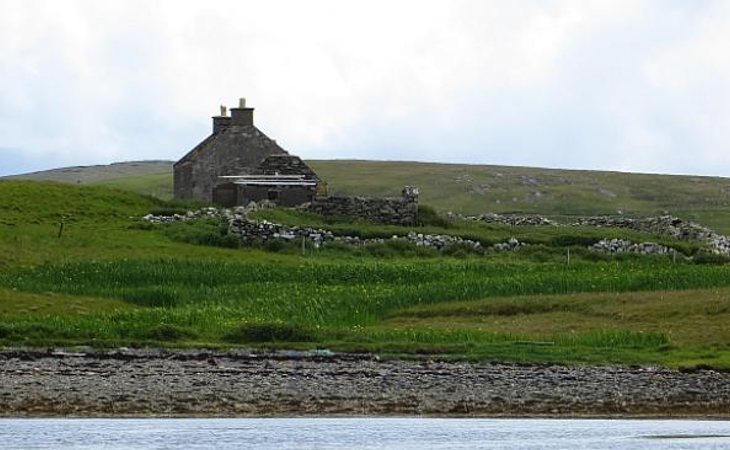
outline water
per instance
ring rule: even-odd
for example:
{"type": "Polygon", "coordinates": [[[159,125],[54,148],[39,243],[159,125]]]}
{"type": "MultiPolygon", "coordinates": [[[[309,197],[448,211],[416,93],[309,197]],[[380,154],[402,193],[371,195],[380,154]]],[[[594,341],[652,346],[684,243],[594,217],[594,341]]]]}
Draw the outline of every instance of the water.
{"type": "Polygon", "coordinates": [[[730,422],[721,421],[669,420],[557,420],[535,419],[447,419],[413,418],[275,418],[271,419],[0,419],[0,449],[54,449],[58,450],[103,449],[113,450],[133,449],[337,449],[541,449],[730,449],[730,422]]]}

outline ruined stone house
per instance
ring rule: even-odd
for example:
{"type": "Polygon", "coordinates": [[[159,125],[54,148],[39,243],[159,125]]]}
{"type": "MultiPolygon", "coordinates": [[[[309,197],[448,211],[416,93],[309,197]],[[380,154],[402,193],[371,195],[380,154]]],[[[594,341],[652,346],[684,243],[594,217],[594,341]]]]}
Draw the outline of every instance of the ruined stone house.
{"type": "Polygon", "coordinates": [[[314,171],[302,161],[298,156],[288,155],[271,155],[267,157],[256,167],[251,175],[231,176],[223,176],[228,182],[220,184],[214,189],[214,203],[228,207],[235,205],[247,204],[252,201],[257,202],[264,200],[268,200],[283,206],[295,206],[312,201],[316,195],[324,193],[324,185],[314,171]]]}
{"type": "Polygon", "coordinates": [[[220,115],[213,117],[213,133],[197,145],[174,165],[174,195],[176,199],[195,200],[227,206],[241,205],[253,201],[268,199],[285,206],[293,206],[310,201],[323,187],[321,180],[300,158],[291,155],[256,127],[253,120],[253,108],[246,107],[245,100],[241,99],[237,108],[231,108],[229,117],[225,107],[221,107],[220,115]]]}

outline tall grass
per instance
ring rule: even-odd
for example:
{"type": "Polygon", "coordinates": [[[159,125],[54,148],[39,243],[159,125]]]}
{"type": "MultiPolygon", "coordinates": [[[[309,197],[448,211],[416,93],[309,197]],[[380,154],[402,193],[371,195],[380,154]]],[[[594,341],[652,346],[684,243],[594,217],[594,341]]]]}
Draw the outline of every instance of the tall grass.
{"type": "Polygon", "coordinates": [[[124,261],[49,265],[13,272],[0,277],[0,285],[28,292],[48,292],[121,299],[136,305],[186,311],[201,319],[212,313],[235,319],[266,322],[280,320],[314,326],[372,325],[394,310],[432,303],[505,296],[586,292],[618,292],[648,290],[664,290],[730,286],[730,267],[662,263],[657,261],[641,262],[578,264],[567,267],[559,264],[495,263],[480,261],[448,261],[277,265],[267,264],[164,260],[130,260],[124,261]]]}

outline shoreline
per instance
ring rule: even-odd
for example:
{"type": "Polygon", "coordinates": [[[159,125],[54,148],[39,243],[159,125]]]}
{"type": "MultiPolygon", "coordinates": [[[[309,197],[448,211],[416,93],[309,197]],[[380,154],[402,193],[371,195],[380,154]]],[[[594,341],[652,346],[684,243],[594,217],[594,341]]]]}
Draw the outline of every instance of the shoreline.
{"type": "Polygon", "coordinates": [[[181,349],[120,349],[112,351],[51,351],[20,349],[0,349],[0,417],[9,418],[124,418],[335,417],[398,417],[596,419],[684,419],[721,420],[730,418],[730,373],[701,369],[686,373],[661,367],[593,366],[395,359],[381,360],[373,355],[312,352],[181,349]]]}

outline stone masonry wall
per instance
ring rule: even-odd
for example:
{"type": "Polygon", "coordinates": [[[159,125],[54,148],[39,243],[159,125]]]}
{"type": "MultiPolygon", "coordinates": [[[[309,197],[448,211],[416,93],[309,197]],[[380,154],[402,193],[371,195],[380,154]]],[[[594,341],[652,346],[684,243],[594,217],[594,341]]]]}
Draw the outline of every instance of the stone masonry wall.
{"type": "Polygon", "coordinates": [[[320,214],[326,217],[345,217],[353,219],[359,219],[388,224],[407,225],[413,225],[417,223],[418,215],[418,188],[407,186],[403,189],[401,198],[373,198],[342,196],[316,197],[309,205],[307,209],[311,212],[320,214]]]}

